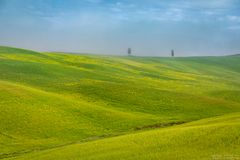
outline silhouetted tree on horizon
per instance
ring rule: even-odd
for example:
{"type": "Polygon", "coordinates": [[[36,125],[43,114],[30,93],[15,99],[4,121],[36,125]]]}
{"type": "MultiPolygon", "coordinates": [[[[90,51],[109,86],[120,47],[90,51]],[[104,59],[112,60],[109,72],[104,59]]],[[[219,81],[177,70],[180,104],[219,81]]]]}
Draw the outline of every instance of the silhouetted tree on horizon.
{"type": "Polygon", "coordinates": [[[131,56],[132,51],[131,48],[128,48],[127,52],[129,56],[130,54],[131,56]]]}
{"type": "Polygon", "coordinates": [[[171,51],[171,56],[174,57],[175,55],[173,48],[171,51]]]}

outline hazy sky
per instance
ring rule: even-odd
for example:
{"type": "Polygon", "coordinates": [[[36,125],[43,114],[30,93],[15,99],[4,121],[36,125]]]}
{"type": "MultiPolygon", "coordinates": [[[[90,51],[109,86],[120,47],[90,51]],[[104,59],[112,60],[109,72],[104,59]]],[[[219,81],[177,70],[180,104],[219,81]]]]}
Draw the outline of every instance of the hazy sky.
{"type": "Polygon", "coordinates": [[[214,55],[233,54],[240,53],[240,0],[0,0],[0,45],[7,45],[45,51],[66,51],[111,54],[126,54],[128,47],[131,47],[135,55],[156,56],[165,56],[170,54],[171,49],[175,49],[176,54],[180,56],[189,55],[214,55]]]}

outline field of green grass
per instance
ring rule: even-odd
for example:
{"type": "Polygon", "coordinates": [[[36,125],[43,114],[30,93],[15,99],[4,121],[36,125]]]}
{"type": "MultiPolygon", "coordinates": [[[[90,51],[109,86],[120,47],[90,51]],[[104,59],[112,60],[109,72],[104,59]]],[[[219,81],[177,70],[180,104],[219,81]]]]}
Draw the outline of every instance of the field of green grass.
{"type": "Polygon", "coordinates": [[[0,47],[0,159],[37,159],[41,160],[60,159],[66,160],[79,159],[95,159],[99,160],[128,159],[197,159],[231,158],[240,159],[240,56],[167,58],[123,56],[106,56],[81,54],[45,53],[7,47],[0,47]]]}
{"type": "Polygon", "coordinates": [[[233,160],[239,159],[240,147],[240,138],[239,134],[240,128],[240,114],[234,114],[215,118],[206,119],[184,125],[182,125],[148,131],[111,138],[104,139],[91,142],[82,143],[65,146],[35,153],[28,154],[25,156],[18,158],[21,160],[25,159],[44,160],[50,160],[69,159],[73,160],[77,159],[86,160],[128,160],[134,160],[132,159],[141,160],[176,159],[176,160],[180,159],[184,160],[187,159],[206,160],[211,159],[216,160],[235,159],[233,160]]]}

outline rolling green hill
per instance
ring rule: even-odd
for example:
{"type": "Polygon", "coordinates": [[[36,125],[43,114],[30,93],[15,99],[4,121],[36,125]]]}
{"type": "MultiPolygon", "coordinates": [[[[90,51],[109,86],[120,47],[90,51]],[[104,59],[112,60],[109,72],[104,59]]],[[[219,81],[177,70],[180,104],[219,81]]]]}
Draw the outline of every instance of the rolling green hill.
{"type": "Polygon", "coordinates": [[[221,57],[204,57],[170,58],[119,56],[79,55],[56,53],[44,53],[9,47],[0,47],[0,159],[8,158],[39,159],[62,159],[82,159],[135,159],[159,159],[162,155],[163,159],[195,159],[201,159],[214,154],[235,155],[240,154],[237,146],[240,146],[239,118],[240,106],[240,57],[235,56],[221,57]],[[217,116],[221,118],[212,118],[217,116]]]}
{"type": "Polygon", "coordinates": [[[200,160],[217,159],[235,159],[233,160],[239,159],[240,147],[240,138],[239,134],[240,128],[240,114],[227,115],[215,118],[206,119],[184,125],[149,131],[117,137],[94,141],[95,142],[90,142],[74,144],[36,153],[32,153],[18,158],[20,160],[24,159],[43,160],[75,159],[88,160],[122,160],[120,159],[131,160],[135,159],[139,160],[160,159],[185,159],[183,160],[192,159],[200,160]]]}

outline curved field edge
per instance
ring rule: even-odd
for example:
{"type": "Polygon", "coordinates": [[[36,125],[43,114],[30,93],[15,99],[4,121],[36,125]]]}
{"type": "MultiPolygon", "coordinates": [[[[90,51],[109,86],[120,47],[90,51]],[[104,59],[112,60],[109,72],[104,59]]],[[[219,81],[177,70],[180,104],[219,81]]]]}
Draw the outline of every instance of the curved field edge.
{"type": "Polygon", "coordinates": [[[205,119],[198,121],[177,126],[159,129],[121,136],[112,138],[108,138],[91,142],[76,144],[48,150],[36,153],[26,154],[26,155],[14,158],[20,160],[24,159],[41,160],[54,160],[60,159],[65,160],[69,159],[74,160],[113,160],[121,159],[130,160],[137,159],[141,160],[158,159],[183,159],[187,160],[194,159],[198,160],[209,159],[213,159],[217,157],[232,157],[239,158],[240,148],[240,113],[225,115],[223,116],[205,119]]]}

